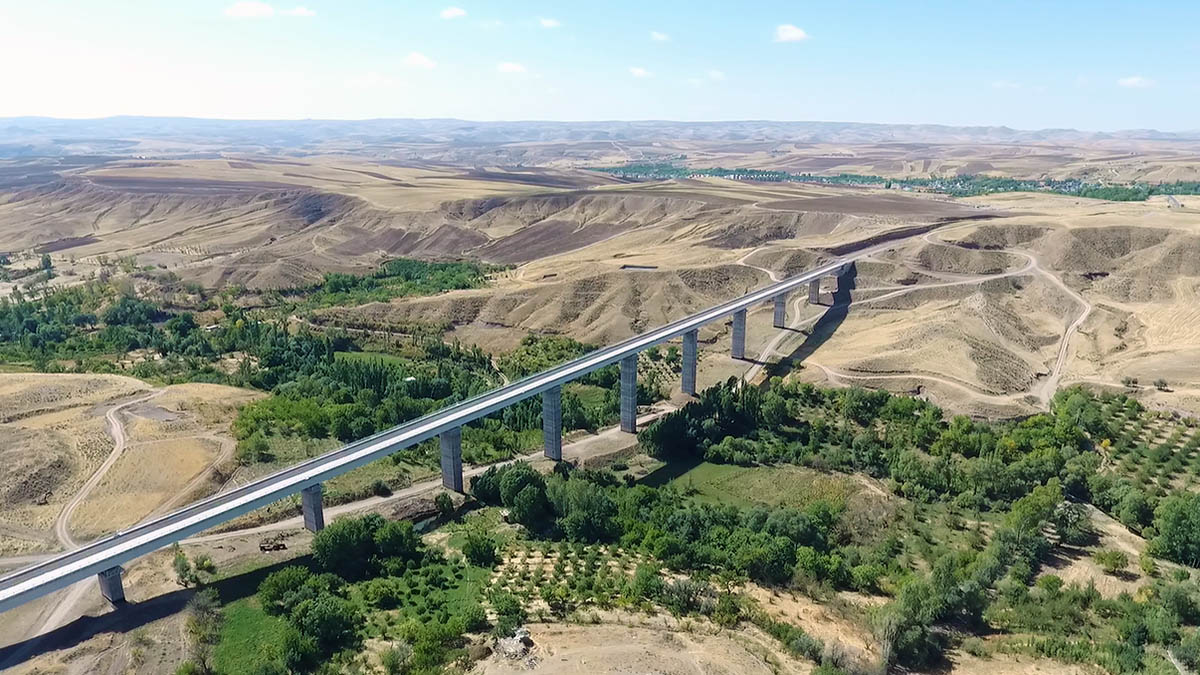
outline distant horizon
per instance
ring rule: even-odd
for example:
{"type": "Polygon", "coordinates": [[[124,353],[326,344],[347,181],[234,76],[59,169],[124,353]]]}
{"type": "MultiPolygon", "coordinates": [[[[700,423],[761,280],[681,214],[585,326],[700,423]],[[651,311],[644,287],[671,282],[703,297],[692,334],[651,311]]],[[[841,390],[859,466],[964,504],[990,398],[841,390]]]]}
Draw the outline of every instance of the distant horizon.
{"type": "Polygon", "coordinates": [[[379,116],[373,117],[230,117],[185,115],[115,114],[111,115],[78,117],[49,115],[22,115],[0,116],[0,123],[27,120],[82,123],[124,120],[163,120],[232,123],[305,123],[434,122],[457,122],[473,124],[551,124],[574,125],[601,124],[661,124],[684,125],[761,124],[796,125],[836,125],[882,127],[917,127],[953,129],[989,129],[1028,133],[1047,132],[1071,132],[1100,135],[1123,134],[1142,132],[1176,135],[1200,134],[1200,127],[1172,129],[1149,127],[1137,127],[1102,129],[1054,126],[1044,127],[1027,127],[1005,124],[958,124],[942,122],[889,122],[819,119],[734,118],[693,120],[666,118],[629,118],[563,119],[538,118],[484,119],[450,116],[444,117],[379,116]]]}

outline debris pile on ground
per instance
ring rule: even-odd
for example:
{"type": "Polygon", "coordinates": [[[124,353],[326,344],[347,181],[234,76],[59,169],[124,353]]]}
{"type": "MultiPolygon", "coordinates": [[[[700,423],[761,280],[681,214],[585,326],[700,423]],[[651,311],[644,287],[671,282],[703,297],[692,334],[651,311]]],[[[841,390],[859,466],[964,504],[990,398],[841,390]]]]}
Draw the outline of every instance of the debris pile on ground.
{"type": "Polygon", "coordinates": [[[524,659],[529,653],[530,649],[534,644],[530,636],[528,629],[524,627],[518,627],[514,632],[513,637],[499,638],[496,641],[495,652],[511,660],[524,659]]]}

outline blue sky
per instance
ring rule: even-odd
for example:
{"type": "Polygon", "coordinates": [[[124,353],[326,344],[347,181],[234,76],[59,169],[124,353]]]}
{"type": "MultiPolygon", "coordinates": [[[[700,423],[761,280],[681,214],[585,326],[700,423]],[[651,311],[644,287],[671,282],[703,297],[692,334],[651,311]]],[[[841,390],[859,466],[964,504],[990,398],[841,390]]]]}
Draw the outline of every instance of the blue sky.
{"type": "Polygon", "coordinates": [[[1023,1],[829,2],[592,2],[357,0],[202,1],[198,0],[0,0],[0,63],[4,63],[0,116],[35,115],[90,117],[123,114],[242,118],[454,117],[479,120],[754,119],[1003,125],[1021,128],[1068,127],[1093,130],[1137,128],[1200,130],[1200,3],[1023,1]]]}

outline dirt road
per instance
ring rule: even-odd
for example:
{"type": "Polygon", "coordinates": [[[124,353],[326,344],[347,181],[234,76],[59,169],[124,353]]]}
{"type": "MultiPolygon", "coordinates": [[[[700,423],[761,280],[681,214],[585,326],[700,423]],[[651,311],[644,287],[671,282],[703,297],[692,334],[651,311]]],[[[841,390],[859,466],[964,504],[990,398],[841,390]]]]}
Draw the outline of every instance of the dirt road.
{"type": "Polygon", "coordinates": [[[80,544],[74,540],[70,533],[69,523],[75,511],[100,482],[120,457],[128,444],[123,422],[120,418],[120,413],[129,407],[144,402],[162,394],[164,390],[155,390],[146,395],[112,407],[105,415],[108,431],[114,443],[113,449],[108,456],[70,501],[64,507],[56,519],[54,529],[57,538],[64,548],[68,550],[78,548],[80,544]]]}

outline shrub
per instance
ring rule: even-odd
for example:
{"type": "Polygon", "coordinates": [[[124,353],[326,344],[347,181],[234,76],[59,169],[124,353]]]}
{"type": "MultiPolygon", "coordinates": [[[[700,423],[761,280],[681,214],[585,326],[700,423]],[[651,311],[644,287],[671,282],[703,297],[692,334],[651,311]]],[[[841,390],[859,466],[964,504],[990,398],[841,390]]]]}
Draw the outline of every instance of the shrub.
{"type": "Polygon", "coordinates": [[[434,501],[441,517],[446,518],[453,512],[454,508],[453,500],[448,492],[441,492],[436,496],[434,501]]]}
{"type": "Polygon", "coordinates": [[[633,599],[642,600],[656,600],[662,592],[663,582],[658,569],[649,565],[640,565],[636,570],[630,585],[630,595],[633,599]]]}
{"type": "Polygon", "coordinates": [[[672,581],[663,585],[661,593],[661,600],[664,606],[677,615],[682,615],[695,612],[706,614],[712,613],[715,605],[712,588],[706,584],[687,578],[672,581]]]}
{"type": "Polygon", "coordinates": [[[1107,574],[1114,575],[1122,571],[1128,566],[1129,562],[1128,555],[1121,551],[1111,550],[1101,550],[1096,552],[1093,556],[1094,561],[1103,568],[1107,574]]]}
{"type": "Polygon", "coordinates": [[[380,654],[380,659],[382,667],[387,675],[401,675],[406,671],[412,658],[413,652],[412,648],[405,642],[400,642],[380,654]]]}
{"type": "Polygon", "coordinates": [[[736,626],[741,617],[741,607],[737,597],[731,593],[723,593],[718,596],[715,608],[712,614],[712,618],[718,625],[729,628],[736,626]]]}
{"type": "Polygon", "coordinates": [[[859,592],[870,593],[879,591],[878,580],[886,574],[886,570],[883,565],[877,564],[863,564],[852,567],[850,571],[852,587],[859,592]]]}
{"type": "Polygon", "coordinates": [[[210,555],[203,553],[196,555],[193,561],[193,565],[196,571],[208,574],[216,574],[217,569],[210,555]]]}
{"type": "Polygon", "coordinates": [[[1141,569],[1146,576],[1155,576],[1158,571],[1157,564],[1153,556],[1149,552],[1143,551],[1139,557],[1139,565],[1141,569]]]}
{"type": "Polygon", "coordinates": [[[486,612],[482,606],[478,604],[470,604],[458,615],[462,622],[463,630],[469,632],[476,632],[483,629],[487,626],[487,619],[486,612]]]}
{"type": "Polygon", "coordinates": [[[511,636],[514,630],[526,620],[527,616],[525,609],[517,598],[511,593],[504,591],[496,591],[491,596],[491,601],[493,608],[497,614],[497,620],[493,630],[494,634],[501,637],[511,636]]]}

